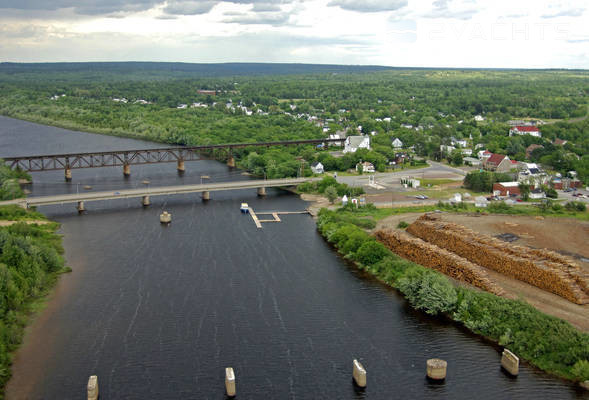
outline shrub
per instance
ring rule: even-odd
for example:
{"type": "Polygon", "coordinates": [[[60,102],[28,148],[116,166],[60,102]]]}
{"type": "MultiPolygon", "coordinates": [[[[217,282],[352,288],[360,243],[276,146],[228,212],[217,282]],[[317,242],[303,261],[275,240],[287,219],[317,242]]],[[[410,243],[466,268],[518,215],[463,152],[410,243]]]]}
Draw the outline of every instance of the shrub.
{"type": "Polygon", "coordinates": [[[408,227],[409,225],[408,223],[404,221],[400,221],[397,226],[397,228],[402,229],[404,229],[408,227]]]}
{"type": "Polygon", "coordinates": [[[457,296],[456,291],[448,279],[440,274],[422,267],[413,267],[406,272],[398,281],[396,285],[399,290],[405,295],[408,300],[415,308],[424,310],[427,314],[434,315],[444,312],[449,312],[453,310],[457,301],[457,296]]]}
{"type": "Polygon", "coordinates": [[[571,373],[574,377],[576,380],[581,381],[589,380],[589,361],[587,360],[580,360],[575,363],[571,369],[571,373]]]}
{"type": "Polygon", "coordinates": [[[545,193],[548,198],[552,198],[554,199],[558,198],[558,194],[554,188],[548,188],[545,193]]]}
{"type": "Polygon", "coordinates": [[[359,247],[355,254],[355,260],[367,266],[372,265],[381,261],[385,257],[389,254],[389,250],[382,244],[374,240],[367,240],[359,247]]]}

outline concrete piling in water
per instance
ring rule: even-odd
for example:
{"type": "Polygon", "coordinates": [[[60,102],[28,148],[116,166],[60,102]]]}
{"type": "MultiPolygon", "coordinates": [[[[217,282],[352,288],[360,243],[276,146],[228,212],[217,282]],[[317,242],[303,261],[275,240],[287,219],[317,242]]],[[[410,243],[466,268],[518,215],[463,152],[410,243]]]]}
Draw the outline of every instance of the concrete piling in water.
{"type": "Polygon", "coordinates": [[[366,387],[366,371],[362,365],[358,360],[354,359],[353,362],[353,377],[354,381],[357,386],[362,388],[366,387]]]}
{"type": "Polygon", "coordinates": [[[167,212],[168,211],[163,211],[162,215],[161,213],[160,216],[160,223],[165,224],[167,224],[171,222],[172,215],[167,212]]]}
{"type": "Polygon", "coordinates": [[[72,180],[72,175],[71,168],[67,167],[66,167],[64,172],[65,180],[66,181],[68,182],[72,180]]]}
{"type": "Polygon", "coordinates": [[[85,209],[84,202],[82,201],[78,201],[77,206],[78,207],[76,207],[79,213],[81,213],[85,211],[85,209]]]}
{"type": "Polygon", "coordinates": [[[447,366],[447,362],[443,360],[439,359],[428,359],[426,363],[427,371],[427,377],[433,380],[440,381],[446,379],[447,366]]]}
{"type": "Polygon", "coordinates": [[[89,377],[89,378],[87,386],[87,399],[90,400],[97,400],[99,396],[99,394],[98,379],[96,375],[93,375],[89,377]]]}
{"type": "Polygon", "coordinates": [[[264,187],[259,187],[257,190],[257,195],[260,196],[265,196],[266,194],[266,188],[264,187]]]}
{"type": "Polygon", "coordinates": [[[236,388],[235,375],[233,369],[234,368],[229,367],[225,369],[225,382],[226,392],[227,396],[232,397],[236,396],[236,388]]]}
{"type": "Polygon", "coordinates": [[[151,204],[150,201],[150,197],[147,195],[146,195],[142,197],[142,205],[145,207],[150,205],[151,204]]]}
{"type": "Polygon", "coordinates": [[[233,156],[229,156],[228,160],[227,161],[227,166],[234,168],[236,166],[234,157],[233,156]]]}
{"type": "Polygon", "coordinates": [[[502,368],[506,371],[513,376],[517,376],[519,372],[519,358],[513,353],[507,349],[504,349],[502,354],[501,363],[502,368]]]}
{"type": "Polygon", "coordinates": [[[177,162],[177,169],[178,173],[183,173],[185,170],[184,160],[183,159],[179,159],[177,162]]]}
{"type": "Polygon", "coordinates": [[[123,166],[123,173],[125,177],[126,177],[130,176],[131,172],[130,171],[130,165],[126,163],[123,166]]]}
{"type": "Polygon", "coordinates": [[[202,200],[210,200],[210,192],[208,191],[203,191],[202,194],[202,200]]]}

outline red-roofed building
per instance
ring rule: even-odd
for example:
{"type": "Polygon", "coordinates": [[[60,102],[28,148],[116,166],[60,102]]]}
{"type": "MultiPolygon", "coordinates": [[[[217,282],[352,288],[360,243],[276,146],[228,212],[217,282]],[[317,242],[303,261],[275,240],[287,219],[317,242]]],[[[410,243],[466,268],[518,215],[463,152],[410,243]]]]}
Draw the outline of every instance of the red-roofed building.
{"type": "Polygon", "coordinates": [[[555,139],[553,143],[554,145],[563,146],[569,141],[565,140],[563,140],[558,138],[556,139],[555,139]]]}
{"type": "Polygon", "coordinates": [[[510,129],[509,134],[510,136],[517,135],[529,135],[537,137],[541,137],[542,136],[540,131],[539,131],[538,127],[534,126],[515,126],[510,129]]]}
{"type": "Polygon", "coordinates": [[[499,154],[492,154],[487,160],[483,161],[483,168],[490,171],[501,172],[508,172],[513,169],[517,167],[517,161],[510,160],[508,156],[499,154]]]}

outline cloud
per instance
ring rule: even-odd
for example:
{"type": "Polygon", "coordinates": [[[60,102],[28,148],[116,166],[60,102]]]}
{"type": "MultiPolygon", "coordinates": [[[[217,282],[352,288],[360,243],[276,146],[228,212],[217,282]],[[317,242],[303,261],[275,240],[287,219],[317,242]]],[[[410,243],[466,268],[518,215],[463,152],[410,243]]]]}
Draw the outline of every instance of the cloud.
{"type": "Polygon", "coordinates": [[[280,26],[288,24],[290,17],[290,13],[267,13],[265,12],[261,14],[249,13],[230,13],[233,15],[229,18],[225,18],[222,22],[227,23],[232,23],[248,25],[256,25],[254,24],[265,25],[280,26]]]}
{"type": "Polygon", "coordinates": [[[367,0],[363,1],[353,0],[333,0],[328,3],[328,6],[337,7],[350,11],[363,12],[372,12],[395,11],[407,6],[408,2],[407,0],[367,0]]]}
{"type": "Polygon", "coordinates": [[[165,14],[178,15],[196,15],[205,14],[211,11],[214,6],[219,3],[216,1],[207,1],[179,0],[181,1],[175,0],[171,1],[168,1],[167,5],[164,9],[165,14]]]}
{"type": "Polygon", "coordinates": [[[277,12],[281,11],[281,7],[279,5],[270,3],[254,3],[252,9],[252,11],[257,12],[277,12]]]}
{"type": "Polygon", "coordinates": [[[38,10],[53,11],[61,9],[72,8],[77,14],[92,15],[108,14],[119,12],[134,12],[147,10],[162,2],[162,0],[107,0],[103,1],[87,0],[53,0],[49,1],[45,0],[2,0],[0,3],[0,9],[33,10],[38,10]]]}
{"type": "Polygon", "coordinates": [[[451,8],[449,7],[453,1],[451,0],[437,0],[432,3],[433,7],[431,11],[424,14],[423,17],[428,18],[458,19],[465,20],[469,19],[479,11],[473,8],[461,8],[465,5],[469,6],[473,2],[464,2],[456,7],[451,8]]]}
{"type": "Polygon", "coordinates": [[[562,10],[558,12],[555,13],[542,15],[542,18],[547,18],[568,17],[577,17],[583,15],[583,14],[585,10],[581,8],[573,8],[575,9],[570,9],[562,10]]]}

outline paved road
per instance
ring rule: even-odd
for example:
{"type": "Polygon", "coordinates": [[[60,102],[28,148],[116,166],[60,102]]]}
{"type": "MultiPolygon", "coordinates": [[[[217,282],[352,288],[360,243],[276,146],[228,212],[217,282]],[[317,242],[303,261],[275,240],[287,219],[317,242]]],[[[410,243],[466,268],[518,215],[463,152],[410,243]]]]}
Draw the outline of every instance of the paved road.
{"type": "MultiPolygon", "coordinates": [[[[417,169],[401,170],[393,172],[370,174],[375,176],[376,183],[384,185],[398,184],[401,177],[413,176],[416,177],[429,176],[434,177],[437,175],[453,175],[458,180],[462,180],[466,173],[464,170],[452,167],[436,162],[428,160],[429,167],[417,169]]],[[[368,184],[368,174],[357,176],[338,176],[336,180],[340,183],[345,183],[351,186],[362,186],[368,184]]]]}

